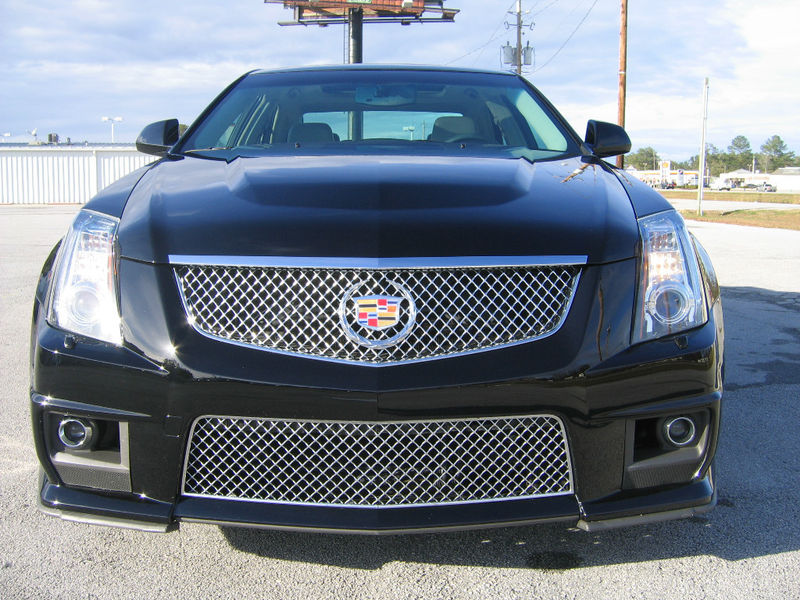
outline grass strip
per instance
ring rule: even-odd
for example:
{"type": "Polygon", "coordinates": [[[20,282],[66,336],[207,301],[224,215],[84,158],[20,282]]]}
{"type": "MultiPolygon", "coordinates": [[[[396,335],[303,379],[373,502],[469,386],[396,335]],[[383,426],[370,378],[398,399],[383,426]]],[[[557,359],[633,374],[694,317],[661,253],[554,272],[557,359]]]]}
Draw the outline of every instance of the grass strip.
{"type": "MultiPolygon", "coordinates": [[[[724,191],[715,191],[705,190],[703,196],[705,200],[715,200],[749,202],[775,203],[786,204],[800,204],[800,194],[794,193],[766,192],[724,191]]],[[[658,190],[662,195],[668,199],[697,199],[697,189],[676,189],[674,190],[658,190]]]]}
{"type": "Polygon", "coordinates": [[[708,222],[712,222],[770,228],[788,229],[800,231],[800,210],[752,210],[720,211],[704,211],[703,216],[699,217],[697,211],[691,210],[679,211],[685,219],[708,222]]]}

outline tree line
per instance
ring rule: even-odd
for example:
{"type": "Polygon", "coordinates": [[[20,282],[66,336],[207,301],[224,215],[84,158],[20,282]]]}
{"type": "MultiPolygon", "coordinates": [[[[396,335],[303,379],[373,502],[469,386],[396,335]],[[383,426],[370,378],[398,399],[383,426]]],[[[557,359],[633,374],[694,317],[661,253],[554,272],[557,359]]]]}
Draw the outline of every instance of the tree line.
{"type": "MultiPolygon", "coordinates": [[[[755,170],[768,173],[785,166],[800,166],[800,157],[790,150],[780,136],[774,135],[767,139],[760,147],[760,152],[754,152],[747,137],[743,135],[736,135],[725,152],[712,144],[707,145],[706,164],[711,176],[717,176],[721,173],[742,169],[751,170],[755,164],[755,170]]],[[[625,162],[639,170],[650,170],[657,169],[661,159],[655,149],[649,146],[641,148],[625,157],[625,162]]],[[[695,155],[684,161],[672,161],[672,169],[699,170],[699,155],[695,155]]]]}

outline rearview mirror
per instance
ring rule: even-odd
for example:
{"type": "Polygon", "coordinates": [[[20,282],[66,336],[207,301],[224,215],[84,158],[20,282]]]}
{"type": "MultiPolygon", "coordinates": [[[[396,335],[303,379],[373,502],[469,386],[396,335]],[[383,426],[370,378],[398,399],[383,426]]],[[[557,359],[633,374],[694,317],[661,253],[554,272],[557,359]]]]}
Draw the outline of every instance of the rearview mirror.
{"type": "Polygon", "coordinates": [[[383,84],[379,85],[371,85],[357,86],[355,90],[355,100],[358,104],[387,107],[401,106],[413,103],[416,99],[416,90],[412,86],[383,84]]]}
{"type": "Polygon", "coordinates": [[[146,126],[139,135],[136,141],[136,146],[137,150],[143,153],[159,156],[165,156],[170,148],[177,143],[180,133],[180,127],[177,119],[168,119],[170,120],[159,121],[146,126]]]}
{"type": "Polygon", "coordinates": [[[623,128],[618,125],[602,121],[588,120],[585,141],[585,142],[591,149],[594,155],[600,158],[625,154],[631,150],[631,142],[629,137],[623,128]]]}

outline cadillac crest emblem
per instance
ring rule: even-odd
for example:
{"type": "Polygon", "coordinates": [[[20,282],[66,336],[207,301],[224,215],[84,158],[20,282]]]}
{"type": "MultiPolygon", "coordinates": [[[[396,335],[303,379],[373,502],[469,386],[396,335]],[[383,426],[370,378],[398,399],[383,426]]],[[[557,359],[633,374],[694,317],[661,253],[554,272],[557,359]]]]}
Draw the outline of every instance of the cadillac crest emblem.
{"type": "Polygon", "coordinates": [[[414,300],[408,290],[400,282],[389,280],[378,282],[361,282],[354,285],[343,294],[338,311],[340,324],[343,331],[350,340],[360,345],[375,349],[389,348],[399,343],[410,334],[416,322],[417,313],[414,300]]]}
{"type": "Polygon", "coordinates": [[[400,307],[401,297],[389,296],[354,297],[356,317],[359,324],[370,329],[375,329],[377,330],[391,327],[397,324],[400,316],[400,307]]]}

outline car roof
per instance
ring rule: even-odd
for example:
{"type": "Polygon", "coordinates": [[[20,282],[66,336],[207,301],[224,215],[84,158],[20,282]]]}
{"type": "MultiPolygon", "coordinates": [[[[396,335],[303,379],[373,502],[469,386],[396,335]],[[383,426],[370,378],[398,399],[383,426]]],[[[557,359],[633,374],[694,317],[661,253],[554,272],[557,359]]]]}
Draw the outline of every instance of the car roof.
{"type": "Polygon", "coordinates": [[[513,72],[493,70],[457,67],[428,65],[388,64],[361,64],[317,65],[272,69],[257,69],[250,72],[250,74],[266,74],[300,72],[333,71],[402,71],[435,72],[470,73],[482,74],[503,75],[511,77],[518,77],[513,72]]]}

